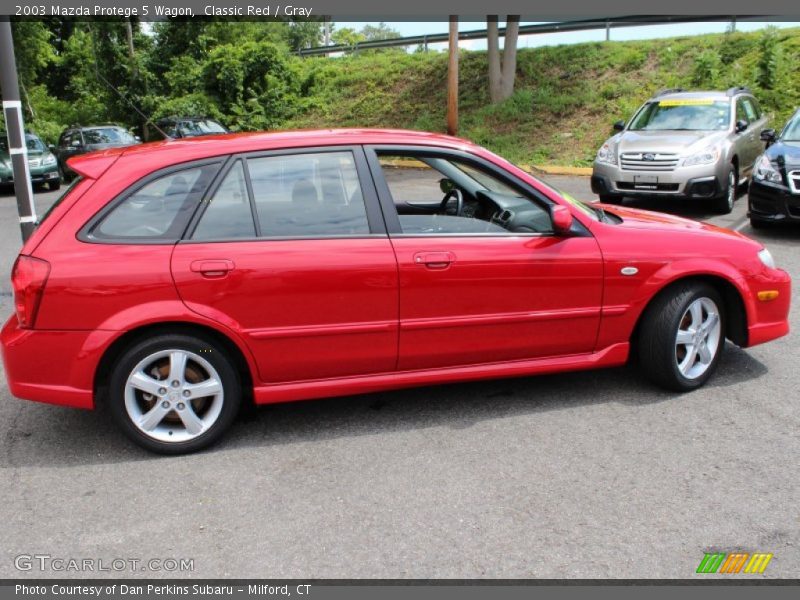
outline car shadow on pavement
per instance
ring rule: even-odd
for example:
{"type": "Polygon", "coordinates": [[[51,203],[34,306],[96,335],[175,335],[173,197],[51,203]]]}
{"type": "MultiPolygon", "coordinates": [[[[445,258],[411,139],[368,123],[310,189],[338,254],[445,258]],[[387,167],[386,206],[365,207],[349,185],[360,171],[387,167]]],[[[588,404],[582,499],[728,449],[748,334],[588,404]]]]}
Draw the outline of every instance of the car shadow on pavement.
{"type": "MultiPolygon", "coordinates": [[[[484,421],[606,403],[617,403],[633,407],[679,401],[690,396],[661,390],[644,378],[633,365],[612,369],[434,386],[363,395],[252,407],[248,407],[218,445],[198,455],[173,459],[158,457],[135,446],[114,427],[105,411],[83,411],[21,401],[11,409],[12,416],[5,420],[0,469],[39,466],[53,468],[92,464],[109,464],[146,460],[202,460],[204,454],[236,449],[321,441],[334,438],[383,434],[400,431],[447,427],[458,431],[484,421]]],[[[730,387],[765,376],[768,368],[743,350],[728,343],[723,362],[705,389],[730,387]]]]}
{"type": "MultiPolygon", "coordinates": [[[[719,215],[712,208],[710,201],[705,200],[674,198],[670,199],[666,198],[626,198],[623,203],[623,207],[641,209],[660,212],[688,218],[696,220],[706,220],[719,215]]],[[[737,202],[744,201],[740,196],[737,202]]]]}
{"type": "Polygon", "coordinates": [[[779,223],[775,224],[770,224],[765,227],[754,230],[751,226],[745,233],[752,237],[757,236],[758,240],[766,243],[782,241],[795,242],[800,240],[800,224],[796,223],[779,223]]]}

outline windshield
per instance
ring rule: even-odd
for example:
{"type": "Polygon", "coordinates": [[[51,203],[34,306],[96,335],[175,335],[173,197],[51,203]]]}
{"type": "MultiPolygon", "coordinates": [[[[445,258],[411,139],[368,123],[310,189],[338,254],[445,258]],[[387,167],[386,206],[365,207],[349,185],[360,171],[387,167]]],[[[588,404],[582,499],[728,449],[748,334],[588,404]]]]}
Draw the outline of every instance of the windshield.
{"type": "Polygon", "coordinates": [[[86,145],[95,144],[131,144],[135,143],[134,137],[126,131],[119,128],[111,127],[107,128],[87,129],[83,131],[83,137],[86,145]]]}
{"type": "MultiPolygon", "coordinates": [[[[32,152],[45,152],[46,148],[42,141],[37,136],[30,134],[26,134],[26,145],[28,150],[32,152]]],[[[0,132],[0,153],[4,154],[8,154],[8,144],[6,132],[0,132]]]]}
{"type": "Polygon", "coordinates": [[[672,130],[707,131],[724,130],[728,128],[730,120],[730,102],[726,100],[698,99],[672,99],[647,103],[634,118],[629,129],[636,131],[665,131],[672,130]]]}
{"type": "Polygon", "coordinates": [[[197,120],[195,121],[184,121],[179,123],[178,130],[182,136],[186,137],[222,133],[226,133],[226,131],[218,122],[211,120],[197,120]]]}
{"type": "Polygon", "coordinates": [[[447,161],[449,163],[475,182],[485,190],[512,196],[521,197],[518,192],[490,175],[463,163],[458,163],[451,161],[447,161]]]}
{"type": "Polygon", "coordinates": [[[573,197],[570,193],[564,191],[541,179],[536,179],[555,194],[565,199],[573,206],[580,210],[581,212],[595,220],[601,220],[600,218],[601,212],[590,205],[573,197]]]}
{"type": "Polygon", "coordinates": [[[792,142],[800,142],[800,112],[786,126],[780,137],[781,141],[792,142]]]}
{"type": "Polygon", "coordinates": [[[33,135],[26,135],[26,143],[28,151],[39,152],[44,152],[46,149],[42,142],[37,136],[33,135]]]}

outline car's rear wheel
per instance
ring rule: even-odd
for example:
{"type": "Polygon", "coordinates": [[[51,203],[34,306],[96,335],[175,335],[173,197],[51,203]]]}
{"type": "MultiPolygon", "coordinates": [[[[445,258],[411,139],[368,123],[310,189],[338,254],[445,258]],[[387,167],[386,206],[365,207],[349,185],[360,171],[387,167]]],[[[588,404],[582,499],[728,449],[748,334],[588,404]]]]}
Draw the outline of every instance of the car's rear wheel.
{"type": "Polygon", "coordinates": [[[721,214],[729,214],[733,210],[738,189],[738,173],[735,165],[731,164],[727,176],[725,185],[720,196],[714,199],[714,207],[716,211],[721,214]]]}
{"type": "Polygon", "coordinates": [[[56,191],[60,189],[62,184],[62,180],[59,176],[59,179],[50,181],[48,185],[50,190],[52,191],[56,191]]]}
{"type": "Polygon", "coordinates": [[[182,335],[163,335],[135,343],[123,353],[113,369],[109,386],[109,410],[115,421],[133,441],[149,450],[165,454],[179,454],[191,452],[207,447],[217,441],[234,420],[241,404],[241,385],[238,373],[223,351],[209,338],[182,335]]]}
{"type": "Polygon", "coordinates": [[[723,304],[717,291],[709,285],[697,282],[691,282],[671,287],[654,300],[644,314],[638,340],[641,366],[648,377],[665,388],[681,392],[690,391],[703,385],[713,373],[718,364],[724,348],[724,317],[723,304]]]}

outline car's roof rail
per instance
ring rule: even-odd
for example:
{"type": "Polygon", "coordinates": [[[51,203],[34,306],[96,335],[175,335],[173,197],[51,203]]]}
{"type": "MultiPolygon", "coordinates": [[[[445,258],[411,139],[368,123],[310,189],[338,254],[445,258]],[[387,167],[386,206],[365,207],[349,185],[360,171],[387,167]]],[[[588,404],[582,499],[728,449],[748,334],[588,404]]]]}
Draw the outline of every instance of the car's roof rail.
{"type": "Polygon", "coordinates": [[[667,94],[674,93],[678,93],[686,91],[684,88],[677,87],[679,88],[665,88],[660,90],[655,93],[654,97],[659,97],[667,94]]]}
{"type": "Polygon", "coordinates": [[[737,86],[729,88],[726,92],[726,95],[730,97],[743,93],[752,94],[751,90],[745,86],[737,86]]]}

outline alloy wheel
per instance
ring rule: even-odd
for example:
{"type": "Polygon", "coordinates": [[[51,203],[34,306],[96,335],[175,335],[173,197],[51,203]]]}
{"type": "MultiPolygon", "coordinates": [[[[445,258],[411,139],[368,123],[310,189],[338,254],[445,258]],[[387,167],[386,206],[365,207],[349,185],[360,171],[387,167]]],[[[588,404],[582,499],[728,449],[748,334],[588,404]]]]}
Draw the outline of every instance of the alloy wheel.
{"type": "Polygon", "coordinates": [[[675,343],[675,360],[679,371],[686,378],[692,380],[701,376],[708,370],[719,350],[721,342],[721,322],[719,309],[714,301],[706,297],[696,299],[688,306],[679,323],[675,343]]]}
{"type": "Polygon", "coordinates": [[[139,431],[150,438],[163,442],[184,442],[194,439],[210,429],[220,416],[224,401],[224,395],[222,379],[217,371],[207,360],[195,353],[181,349],[169,349],[152,353],[139,362],[131,371],[125,384],[124,399],[125,409],[130,420],[139,431]]]}

